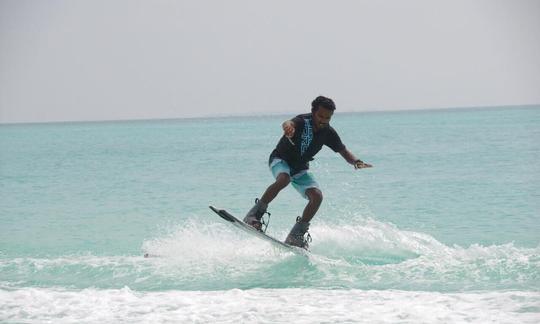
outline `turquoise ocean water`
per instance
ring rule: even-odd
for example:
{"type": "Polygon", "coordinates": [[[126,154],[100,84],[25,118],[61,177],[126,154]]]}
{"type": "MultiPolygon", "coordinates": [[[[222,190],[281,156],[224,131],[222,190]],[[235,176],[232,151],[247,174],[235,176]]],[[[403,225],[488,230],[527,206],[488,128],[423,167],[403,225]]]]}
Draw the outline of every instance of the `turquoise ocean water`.
{"type": "MultiPolygon", "coordinates": [[[[536,322],[540,321],[540,107],[499,108],[369,113],[337,113],[331,122],[348,148],[375,168],[356,171],[329,148],[323,148],[310,167],[322,189],[325,199],[311,226],[312,254],[308,258],[278,250],[225,224],[207,208],[211,204],[242,217],[273,179],[265,163],[281,134],[280,122],[295,115],[142,121],[0,125],[0,321],[15,322],[103,321],[266,322],[536,322]],[[144,259],[143,252],[160,256],[144,259]]],[[[272,216],[268,234],[283,239],[306,203],[293,188],[286,188],[269,207],[272,216]]]]}

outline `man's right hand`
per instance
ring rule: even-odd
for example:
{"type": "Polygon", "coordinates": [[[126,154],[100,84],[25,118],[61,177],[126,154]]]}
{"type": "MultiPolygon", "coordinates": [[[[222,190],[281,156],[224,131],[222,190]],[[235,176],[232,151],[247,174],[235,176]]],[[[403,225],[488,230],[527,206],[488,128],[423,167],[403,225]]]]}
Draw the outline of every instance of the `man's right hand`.
{"type": "Polygon", "coordinates": [[[289,138],[292,138],[294,135],[295,131],[294,122],[293,122],[290,120],[286,121],[282,124],[283,131],[284,129],[284,135],[289,138]]]}

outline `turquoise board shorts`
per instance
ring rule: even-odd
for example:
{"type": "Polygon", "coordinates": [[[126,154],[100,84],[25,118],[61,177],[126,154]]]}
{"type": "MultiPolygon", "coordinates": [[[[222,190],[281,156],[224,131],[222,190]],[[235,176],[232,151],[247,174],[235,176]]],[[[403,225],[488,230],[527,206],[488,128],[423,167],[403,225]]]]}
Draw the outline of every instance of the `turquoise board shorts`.
{"type": "MultiPolygon", "coordinates": [[[[305,199],[309,199],[305,193],[307,189],[311,188],[315,188],[320,189],[318,184],[311,173],[307,172],[307,170],[303,170],[291,177],[291,182],[293,186],[305,199]]],[[[285,173],[290,176],[291,171],[289,166],[286,161],[276,158],[272,160],[269,166],[272,173],[275,179],[281,173],[285,173]]]]}

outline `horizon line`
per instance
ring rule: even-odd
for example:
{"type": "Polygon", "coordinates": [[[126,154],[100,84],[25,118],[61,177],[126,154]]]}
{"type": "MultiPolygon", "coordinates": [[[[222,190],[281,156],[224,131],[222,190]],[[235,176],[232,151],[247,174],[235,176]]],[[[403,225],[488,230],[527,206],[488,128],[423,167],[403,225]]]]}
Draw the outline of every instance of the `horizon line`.
{"type": "MultiPolygon", "coordinates": [[[[185,120],[208,119],[231,118],[269,117],[280,116],[291,114],[288,112],[282,112],[276,111],[274,112],[264,112],[260,114],[241,113],[231,114],[213,114],[198,116],[159,118],[138,118],[116,119],[77,120],[63,120],[20,122],[0,122],[0,126],[39,124],[51,124],[74,123],[89,123],[122,122],[164,121],[185,120]]],[[[439,111],[460,110],[489,109],[500,109],[517,107],[522,108],[529,108],[540,107],[540,103],[535,104],[500,105],[488,106],[466,106],[452,107],[430,108],[414,108],[396,109],[376,110],[354,111],[347,110],[343,111],[336,111],[336,114],[378,113],[414,112],[425,111],[439,111]]]]}

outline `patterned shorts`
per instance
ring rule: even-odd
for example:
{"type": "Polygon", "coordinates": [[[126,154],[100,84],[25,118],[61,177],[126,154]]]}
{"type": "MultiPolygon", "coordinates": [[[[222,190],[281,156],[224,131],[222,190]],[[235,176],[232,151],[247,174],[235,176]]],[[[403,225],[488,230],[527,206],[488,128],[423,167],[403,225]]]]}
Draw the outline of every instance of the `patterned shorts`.
{"type": "MultiPolygon", "coordinates": [[[[311,188],[315,188],[320,189],[318,184],[311,173],[306,170],[302,170],[291,177],[291,182],[294,188],[306,199],[308,199],[305,193],[307,189],[311,188]]],[[[272,173],[275,179],[281,173],[285,173],[291,175],[291,171],[289,166],[286,161],[276,158],[272,160],[269,166],[272,173]]]]}

